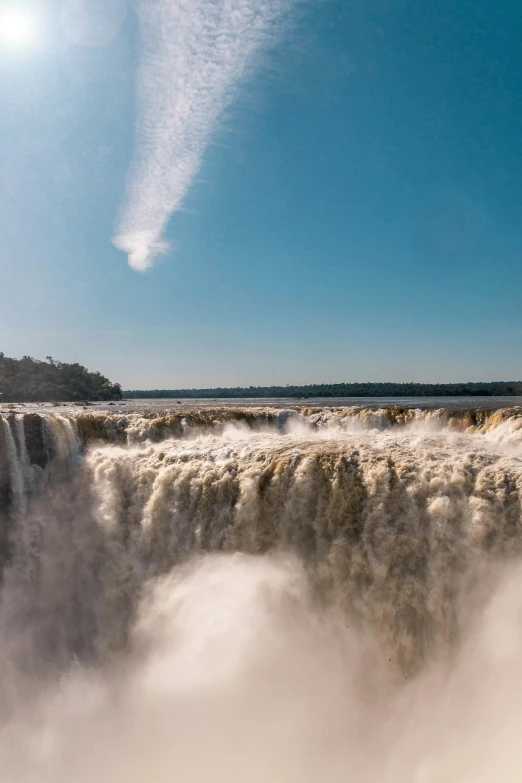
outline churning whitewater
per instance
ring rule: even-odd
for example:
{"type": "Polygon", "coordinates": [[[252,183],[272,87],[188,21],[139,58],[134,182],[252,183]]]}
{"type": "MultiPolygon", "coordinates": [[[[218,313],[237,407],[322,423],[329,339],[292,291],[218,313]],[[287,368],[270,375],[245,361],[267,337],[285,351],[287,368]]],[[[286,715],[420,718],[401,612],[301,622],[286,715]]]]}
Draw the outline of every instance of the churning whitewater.
{"type": "Polygon", "coordinates": [[[4,407],[0,421],[0,773],[8,783],[84,783],[97,779],[119,783],[220,781],[274,783],[362,780],[378,783],[519,781],[522,668],[522,409],[474,411],[338,408],[253,409],[219,408],[133,413],[80,412],[57,415],[4,407]]]}

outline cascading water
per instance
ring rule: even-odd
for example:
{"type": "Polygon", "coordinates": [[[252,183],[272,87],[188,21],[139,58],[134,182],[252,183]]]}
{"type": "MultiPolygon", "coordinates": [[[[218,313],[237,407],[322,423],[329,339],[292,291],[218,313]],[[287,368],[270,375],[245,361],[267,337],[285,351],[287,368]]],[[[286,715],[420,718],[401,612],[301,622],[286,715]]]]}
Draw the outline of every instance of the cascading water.
{"type": "MultiPolygon", "coordinates": [[[[20,506],[23,502],[24,498],[24,460],[19,453],[23,448],[25,457],[25,439],[23,447],[19,442],[18,449],[16,444],[15,435],[8,420],[2,417],[2,423],[5,447],[5,457],[11,494],[11,503],[16,507],[20,506]]],[[[17,425],[15,432],[20,429],[17,425]]]]}
{"type": "Polygon", "coordinates": [[[500,770],[502,780],[517,780],[518,744],[508,741],[521,715],[513,693],[522,679],[515,666],[522,649],[520,569],[522,549],[522,411],[437,411],[346,409],[215,409],[140,413],[12,414],[2,416],[0,432],[0,516],[4,538],[0,600],[0,757],[9,781],[171,781],[298,781],[361,779],[372,781],[487,781],[500,770]],[[481,748],[479,765],[468,748],[487,737],[500,762],[481,748]],[[508,729],[501,738],[490,726],[501,714],[508,729]],[[461,692],[475,707],[467,714],[461,692]]]}

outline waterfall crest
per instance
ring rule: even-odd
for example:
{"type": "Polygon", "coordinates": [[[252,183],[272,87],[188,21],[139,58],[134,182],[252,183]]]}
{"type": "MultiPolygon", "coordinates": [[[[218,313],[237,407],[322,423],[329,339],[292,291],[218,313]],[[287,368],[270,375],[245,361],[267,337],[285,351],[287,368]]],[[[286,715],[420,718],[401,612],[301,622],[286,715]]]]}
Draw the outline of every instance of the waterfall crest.
{"type": "MultiPolygon", "coordinates": [[[[432,655],[451,648],[465,623],[464,603],[499,563],[514,560],[521,555],[522,461],[522,411],[421,411],[409,409],[327,409],[212,409],[141,414],[12,415],[1,417],[0,488],[4,571],[8,584],[14,562],[22,573],[27,557],[55,564],[58,583],[66,572],[69,582],[59,604],[79,593],[79,574],[96,601],[83,610],[86,626],[82,632],[63,628],[63,655],[95,655],[124,643],[142,585],[199,554],[239,552],[254,555],[282,552],[297,557],[305,564],[319,599],[341,606],[350,620],[376,630],[390,656],[405,670],[415,671],[432,655]]],[[[71,606],[62,617],[73,616],[71,606]]]]}

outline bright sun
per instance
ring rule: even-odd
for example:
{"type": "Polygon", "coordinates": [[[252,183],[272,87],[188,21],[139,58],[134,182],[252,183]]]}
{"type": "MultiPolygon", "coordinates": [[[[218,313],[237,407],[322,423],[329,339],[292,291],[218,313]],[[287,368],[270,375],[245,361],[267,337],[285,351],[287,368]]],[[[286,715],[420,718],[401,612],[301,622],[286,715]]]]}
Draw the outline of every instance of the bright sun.
{"type": "Polygon", "coordinates": [[[37,34],[37,26],[35,16],[28,9],[11,7],[10,8],[0,9],[0,42],[5,45],[16,47],[22,47],[29,46],[35,41],[37,34]]]}

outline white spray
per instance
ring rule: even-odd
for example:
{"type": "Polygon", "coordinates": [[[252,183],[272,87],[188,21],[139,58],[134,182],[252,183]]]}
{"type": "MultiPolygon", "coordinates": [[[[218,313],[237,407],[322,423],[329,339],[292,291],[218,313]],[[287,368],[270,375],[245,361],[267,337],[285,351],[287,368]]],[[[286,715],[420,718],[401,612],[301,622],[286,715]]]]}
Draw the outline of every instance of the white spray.
{"type": "Polygon", "coordinates": [[[103,672],[74,666],[51,687],[20,702],[12,717],[0,725],[0,769],[9,783],[91,783],[96,780],[131,783],[200,783],[209,779],[218,783],[302,783],[362,781],[369,783],[463,783],[518,783],[522,754],[519,738],[522,635],[519,620],[522,609],[521,571],[510,572],[450,665],[437,664],[412,681],[399,678],[365,634],[346,627],[336,610],[318,612],[311,601],[304,573],[295,561],[235,556],[205,558],[150,585],[134,628],[128,658],[103,672]]]}

